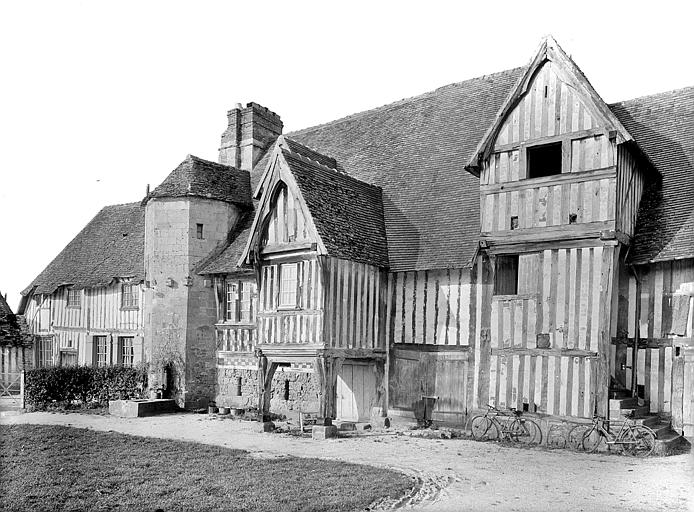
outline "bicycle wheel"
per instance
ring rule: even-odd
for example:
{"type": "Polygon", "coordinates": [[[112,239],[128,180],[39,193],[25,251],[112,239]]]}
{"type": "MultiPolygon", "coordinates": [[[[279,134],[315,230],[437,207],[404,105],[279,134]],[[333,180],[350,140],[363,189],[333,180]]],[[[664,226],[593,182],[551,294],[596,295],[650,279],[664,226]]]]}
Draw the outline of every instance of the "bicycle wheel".
{"type": "Polygon", "coordinates": [[[588,452],[596,452],[603,439],[602,433],[594,426],[593,426],[585,432],[582,438],[583,449],[588,452]]]}
{"type": "Polygon", "coordinates": [[[489,439],[488,434],[489,429],[493,426],[492,422],[488,417],[484,416],[476,416],[470,419],[470,429],[472,437],[476,440],[485,440],[489,439]]]}
{"type": "Polygon", "coordinates": [[[579,451],[585,451],[584,441],[584,437],[588,432],[591,427],[588,425],[584,425],[580,424],[575,426],[567,433],[567,447],[574,450],[579,451]]]}
{"type": "Polygon", "coordinates": [[[623,431],[619,437],[618,442],[624,442],[623,446],[623,450],[626,454],[638,457],[645,457],[650,455],[653,451],[655,447],[655,434],[649,427],[638,425],[631,429],[623,431]]]}
{"type": "Polygon", "coordinates": [[[540,444],[542,440],[542,433],[540,428],[533,420],[527,419],[515,419],[509,427],[509,431],[508,436],[510,440],[525,444],[540,444]]]}
{"type": "Polygon", "coordinates": [[[567,437],[564,431],[565,429],[563,425],[557,424],[553,424],[548,428],[547,439],[547,446],[551,448],[565,448],[567,445],[567,437]]]}

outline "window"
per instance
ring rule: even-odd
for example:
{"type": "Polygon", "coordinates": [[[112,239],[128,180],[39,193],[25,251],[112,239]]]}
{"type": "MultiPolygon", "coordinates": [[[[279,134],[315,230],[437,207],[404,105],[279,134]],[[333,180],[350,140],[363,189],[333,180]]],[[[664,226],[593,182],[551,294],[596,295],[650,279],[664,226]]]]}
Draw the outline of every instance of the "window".
{"type": "Polygon", "coordinates": [[[254,323],[256,283],[249,281],[236,281],[232,282],[227,282],[226,289],[226,312],[225,319],[231,322],[250,323],[254,323]]]}
{"type": "Polygon", "coordinates": [[[502,256],[497,256],[496,261],[495,281],[494,290],[494,295],[516,295],[518,292],[518,265],[519,259],[518,255],[504,255],[502,256]]]}
{"type": "Polygon", "coordinates": [[[291,264],[284,264],[280,265],[280,283],[279,306],[284,308],[297,306],[297,266],[296,262],[291,264]]]}
{"type": "Polygon", "coordinates": [[[53,365],[53,336],[40,336],[36,343],[36,363],[38,367],[47,367],[53,365]]]}
{"type": "Polygon", "coordinates": [[[134,362],[134,350],[133,337],[118,337],[119,353],[119,362],[124,366],[132,367],[134,362]]]}
{"type": "Polygon", "coordinates": [[[538,280],[541,264],[539,253],[526,253],[519,255],[505,255],[497,256],[494,289],[494,295],[531,295],[536,293],[538,288],[538,280]]]}
{"type": "Polygon", "coordinates": [[[108,363],[108,355],[107,336],[94,336],[94,363],[98,366],[106,366],[108,363]]]}
{"type": "Polygon", "coordinates": [[[528,147],[526,151],[526,159],[527,177],[529,179],[561,174],[562,170],[562,142],[528,147]]]}
{"type": "Polygon", "coordinates": [[[238,296],[237,291],[238,287],[237,283],[227,283],[226,288],[226,320],[231,321],[236,321],[237,317],[236,313],[237,307],[237,298],[238,296]]]}
{"type": "Polygon", "coordinates": [[[196,235],[197,239],[203,239],[203,224],[199,223],[197,224],[196,225],[196,235]]]}
{"type": "Polygon", "coordinates": [[[70,288],[68,289],[67,306],[68,307],[80,308],[81,290],[70,288]]]}
{"type": "Polygon", "coordinates": [[[122,294],[121,307],[125,309],[134,309],[138,308],[139,304],[138,287],[134,284],[124,283],[122,286],[122,294]]]}

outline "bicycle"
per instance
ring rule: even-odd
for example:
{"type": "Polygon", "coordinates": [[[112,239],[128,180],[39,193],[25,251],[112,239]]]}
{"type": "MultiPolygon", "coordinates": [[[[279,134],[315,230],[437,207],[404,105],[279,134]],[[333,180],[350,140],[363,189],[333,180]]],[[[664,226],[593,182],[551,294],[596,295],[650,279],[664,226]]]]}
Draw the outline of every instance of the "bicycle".
{"type": "Polygon", "coordinates": [[[656,436],[652,429],[643,425],[637,425],[632,421],[633,413],[623,421],[617,435],[609,431],[609,421],[598,415],[593,416],[591,426],[579,425],[573,428],[567,436],[569,445],[577,449],[582,449],[589,452],[595,452],[603,441],[609,446],[617,448],[626,454],[638,457],[647,457],[654,451],[656,436]]]}
{"type": "Polygon", "coordinates": [[[488,405],[488,411],[483,415],[478,415],[471,418],[469,424],[472,437],[477,440],[491,440],[498,439],[527,444],[540,444],[542,441],[542,432],[539,426],[533,420],[522,417],[522,411],[511,408],[512,415],[498,409],[492,405],[488,405]]]}

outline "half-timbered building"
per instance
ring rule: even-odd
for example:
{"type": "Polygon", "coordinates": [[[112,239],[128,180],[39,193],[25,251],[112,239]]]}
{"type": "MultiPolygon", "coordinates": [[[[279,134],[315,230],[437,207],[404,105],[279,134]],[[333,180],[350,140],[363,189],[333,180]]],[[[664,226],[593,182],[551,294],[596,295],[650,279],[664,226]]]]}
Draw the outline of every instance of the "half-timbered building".
{"type": "Polygon", "coordinates": [[[607,105],[573,61],[552,38],[546,38],[527,66],[472,79],[326,124],[283,135],[280,116],[253,102],[230,110],[217,164],[191,156],[140,203],[106,208],[25,291],[24,314],[50,350],[36,349],[43,363],[83,363],[149,361],[155,371],[167,367],[170,391],[186,406],[213,398],[217,403],[284,412],[300,410],[349,421],[365,421],[374,415],[462,424],[486,404],[523,410],[544,422],[584,421],[596,413],[611,417],[632,409],[680,432],[693,432],[694,361],[694,87],[607,105]],[[132,335],[135,354],[131,359],[120,340],[132,335]],[[127,266],[118,255],[127,248],[127,266]]]}

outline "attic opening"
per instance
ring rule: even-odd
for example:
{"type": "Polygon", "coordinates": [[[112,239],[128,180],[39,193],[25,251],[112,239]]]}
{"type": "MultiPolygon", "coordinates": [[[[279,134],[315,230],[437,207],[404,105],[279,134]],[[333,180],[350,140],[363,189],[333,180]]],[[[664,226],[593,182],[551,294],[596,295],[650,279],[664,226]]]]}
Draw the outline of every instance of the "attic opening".
{"type": "Polygon", "coordinates": [[[562,170],[562,142],[527,147],[526,160],[527,178],[531,179],[561,174],[562,170]]]}

